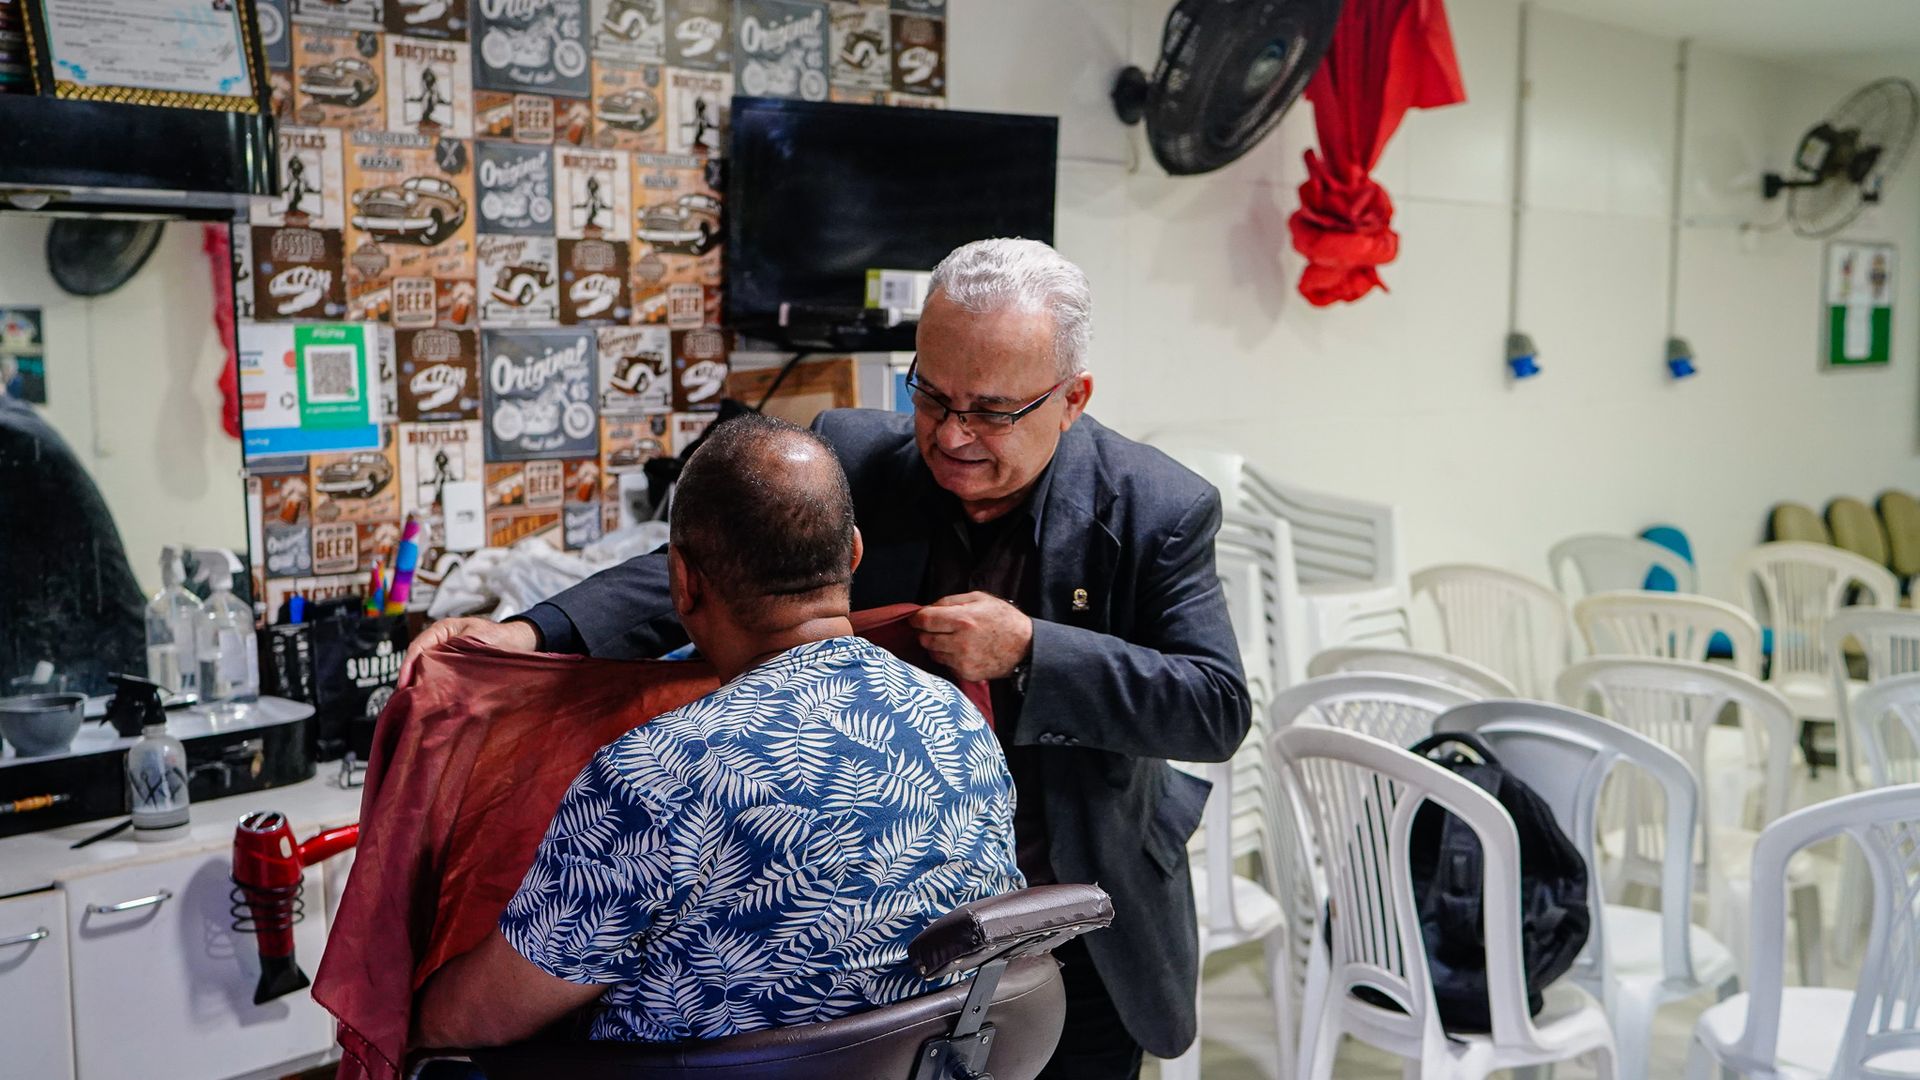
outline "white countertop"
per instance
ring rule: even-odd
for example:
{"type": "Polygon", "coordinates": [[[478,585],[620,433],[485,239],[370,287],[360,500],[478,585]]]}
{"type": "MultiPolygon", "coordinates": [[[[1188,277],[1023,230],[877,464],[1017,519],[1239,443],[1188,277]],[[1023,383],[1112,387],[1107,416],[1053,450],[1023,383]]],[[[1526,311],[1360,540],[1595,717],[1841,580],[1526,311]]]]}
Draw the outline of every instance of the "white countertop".
{"type": "MultiPolygon", "coordinates": [[[[215,716],[199,705],[166,712],[168,734],[184,740],[211,734],[269,728],[311,717],[315,711],[312,705],[264,695],[257,700],[240,705],[235,715],[215,716]]],[[[21,758],[10,743],[0,749],[0,768],[125,749],[137,741],[137,737],[122,737],[109,725],[89,719],[81,728],[68,750],[59,754],[21,758]]]]}
{"type": "Polygon", "coordinates": [[[0,839],[0,897],[40,889],[89,874],[174,858],[184,854],[231,848],[236,823],[251,811],[277,809],[287,816],[299,841],[323,829],[359,820],[362,788],[339,788],[333,763],[321,763],[317,777],[296,785],[192,804],[189,835],[176,840],[160,842],[135,841],[130,830],[74,851],[69,845],[96,833],[120,819],[108,818],[0,839]]]}

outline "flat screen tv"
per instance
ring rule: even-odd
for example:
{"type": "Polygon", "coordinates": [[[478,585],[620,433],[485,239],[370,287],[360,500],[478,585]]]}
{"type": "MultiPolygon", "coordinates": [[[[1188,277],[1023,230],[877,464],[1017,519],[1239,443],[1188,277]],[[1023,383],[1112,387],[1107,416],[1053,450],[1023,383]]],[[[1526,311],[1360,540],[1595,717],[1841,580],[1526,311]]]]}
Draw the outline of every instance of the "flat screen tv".
{"type": "Polygon", "coordinates": [[[728,159],[725,266],[727,324],[750,339],[781,346],[871,351],[912,349],[914,327],[862,315],[868,269],[929,270],[953,248],[980,238],[1011,236],[1053,242],[1058,123],[1056,118],[754,98],[734,98],[728,159]]]}

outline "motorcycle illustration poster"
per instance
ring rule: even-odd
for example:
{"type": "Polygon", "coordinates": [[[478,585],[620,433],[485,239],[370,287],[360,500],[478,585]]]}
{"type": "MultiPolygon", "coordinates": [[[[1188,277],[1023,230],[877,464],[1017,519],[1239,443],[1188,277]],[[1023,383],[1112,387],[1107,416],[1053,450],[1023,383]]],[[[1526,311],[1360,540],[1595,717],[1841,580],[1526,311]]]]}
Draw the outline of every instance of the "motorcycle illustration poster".
{"type": "Polygon", "coordinates": [[[477,55],[476,85],[488,90],[533,92],[583,98],[591,91],[586,0],[474,0],[475,24],[472,31],[477,55]]]}
{"type": "Polygon", "coordinates": [[[740,0],[735,19],[736,86],[740,95],[799,98],[811,101],[824,101],[828,95],[827,49],[829,30],[825,0],[740,0]]]}
{"type": "Polygon", "coordinates": [[[527,146],[484,140],[477,144],[476,182],[479,204],[479,230],[481,234],[552,235],[554,227],[553,152],[551,148],[527,146]]]}
{"type": "Polygon", "coordinates": [[[597,371],[594,331],[586,330],[527,330],[482,332],[482,345],[487,433],[486,457],[490,461],[517,461],[588,456],[597,452],[598,420],[594,394],[597,371]]]}
{"type": "Polygon", "coordinates": [[[480,321],[483,328],[552,327],[558,318],[559,308],[557,244],[551,236],[513,236],[482,234],[479,238],[480,321]]]}

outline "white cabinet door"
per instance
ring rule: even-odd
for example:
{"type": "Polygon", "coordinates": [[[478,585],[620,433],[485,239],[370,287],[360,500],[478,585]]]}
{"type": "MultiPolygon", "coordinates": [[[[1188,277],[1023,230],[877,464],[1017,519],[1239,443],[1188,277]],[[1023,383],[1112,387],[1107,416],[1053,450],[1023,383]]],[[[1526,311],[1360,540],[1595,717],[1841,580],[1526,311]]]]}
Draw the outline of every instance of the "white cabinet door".
{"type": "MultiPolygon", "coordinates": [[[[160,1076],[188,1076],[213,1080],[254,1072],[327,1050],[333,1041],[331,1019],[303,990],[257,1007],[252,1001],[260,969],[255,937],[231,930],[230,853],[220,849],[66,881],[78,1069],[81,1080],[148,1080],[160,1076]]],[[[310,978],[321,953],[325,933],[320,873],[309,867],[305,888],[309,917],[295,928],[296,959],[310,978]]]]}
{"type": "Polygon", "coordinates": [[[0,1057],[0,1074],[56,1080],[73,1080],[74,1055],[64,895],[56,890],[49,890],[0,901],[0,1057]]]}

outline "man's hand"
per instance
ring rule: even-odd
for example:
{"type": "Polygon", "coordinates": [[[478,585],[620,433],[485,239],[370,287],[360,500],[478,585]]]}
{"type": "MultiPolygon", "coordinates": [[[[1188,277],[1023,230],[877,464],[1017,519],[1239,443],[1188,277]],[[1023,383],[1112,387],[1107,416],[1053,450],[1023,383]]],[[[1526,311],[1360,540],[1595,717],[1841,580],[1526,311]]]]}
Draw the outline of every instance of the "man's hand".
{"type": "Polygon", "coordinates": [[[508,651],[531,652],[537,650],[540,644],[538,631],[531,623],[521,620],[498,622],[482,617],[462,617],[441,620],[431,625],[409,645],[403,663],[400,682],[406,682],[418,657],[429,649],[456,638],[465,637],[508,651]]]}
{"type": "Polygon", "coordinates": [[[909,621],[930,657],[947,668],[957,679],[964,681],[983,681],[1007,677],[1030,652],[1032,640],[1032,620],[1011,603],[987,593],[977,591],[943,598],[917,612],[909,621]]]}

